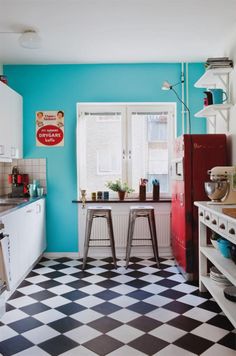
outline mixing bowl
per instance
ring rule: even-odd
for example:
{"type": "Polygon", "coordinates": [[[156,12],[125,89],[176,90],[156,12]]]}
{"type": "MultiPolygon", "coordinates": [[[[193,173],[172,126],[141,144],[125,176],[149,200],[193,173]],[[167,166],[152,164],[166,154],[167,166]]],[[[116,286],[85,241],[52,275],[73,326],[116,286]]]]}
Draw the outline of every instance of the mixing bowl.
{"type": "Polygon", "coordinates": [[[225,197],[228,191],[228,182],[225,180],[221,180],[223,181],[215,181],[205,182],[205,191],[208,197],[213,201],[217,202],[221,201],[221,199],[225,197]]]}

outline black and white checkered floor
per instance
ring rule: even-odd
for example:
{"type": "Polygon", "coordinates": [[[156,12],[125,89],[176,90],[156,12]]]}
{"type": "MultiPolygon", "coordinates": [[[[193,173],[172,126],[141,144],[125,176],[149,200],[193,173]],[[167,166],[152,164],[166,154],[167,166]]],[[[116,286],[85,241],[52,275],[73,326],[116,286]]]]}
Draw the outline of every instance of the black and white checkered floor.
{"type": "Polygon", "coordinates": [[[157,269],[153,259],[144,260],[133,258],[128,269],[124,268],[124,261],[118,261],[119,268],[115,271],[110,259],[96,260],[90,258],[85,272],[81,272],[81,260],[62,258],[52,260],[43,258],[40,262],[22,283],[8,302],[6,312],[0,322],[0,355],[35,356],[57,355],[70,356],[87,356],[98,355],[121,356],[142,356],[146,355],[177,356],[203,355],[208,356],[235,356],[236,344],[236,332],[209,294],[201,294],[194,284],[186,283],[174,265],[174,261],[161,259],[161,269],[157,269]]]}

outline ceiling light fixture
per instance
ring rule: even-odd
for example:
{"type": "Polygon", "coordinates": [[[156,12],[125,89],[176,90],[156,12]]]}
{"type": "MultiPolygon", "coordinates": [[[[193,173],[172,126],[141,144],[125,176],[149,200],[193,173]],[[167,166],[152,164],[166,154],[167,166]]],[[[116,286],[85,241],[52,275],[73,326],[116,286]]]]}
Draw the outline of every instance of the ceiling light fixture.
{"type": "Polygon", "coordinates": [[[35,30],[31,29],[28,29],[22,32],[0,32],[0,34],[20,34],[19,40],[19,44],[24,48],[29,49],[37,49],[41,47],[41,39],[37,32],[35,30]]]}
{"type": "Polygon", "coordinates": [[[37,32],[33,30],[25,30],[21,35],[19,39],[19,42],[22,47],[29,49],[37,49],[41,47],[41,39],[37,32]]]}
{"type": "Polygon", "coordinates": [[[172,90],[175,94],[178,100],[182,103],[186,110],[185,113],[186,111],[187,116],[189,132],[187,133],[191,133],[191,124],[190,115],[190,111],[188,107],[184,102],[179,96],[175,89],[172,87],[178,86],[176,85],[183,84],[184,82],[184,77],[182,73],[181,77],[181,81],[178,82],[172,85],[168,81],[164,81],[162,85],[161,89],[166,91],[168,90],[172,90]]]}

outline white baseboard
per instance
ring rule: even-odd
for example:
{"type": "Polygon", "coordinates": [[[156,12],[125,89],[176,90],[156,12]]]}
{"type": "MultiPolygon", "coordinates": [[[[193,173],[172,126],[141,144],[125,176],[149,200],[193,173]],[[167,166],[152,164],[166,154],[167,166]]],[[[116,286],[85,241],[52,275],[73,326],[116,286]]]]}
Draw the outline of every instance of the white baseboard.
{"type": "MultiPolygon", "coordinates": [[[[103,258],[109,257],[111,256],[111,252],[110,248],[104,247],[90,247],[88,256],[91,257],[100,259],[103,258]]],[[[44,257],[49,258],[55,259],[56,258],[66,257],[74,259],[80,258],[82,257],[80,253],[80,252],[48,252],[44,253],[44,257]]],[[[133,247],[131,251],[131,256],[134,256],[142,258],[148,258],[153,257],[153,253],[151,248],[145,247],[133,247]]],[[[173,257],[171,248],[169,247],[160,247],[159,250],[159,256],[164,258],[173,257]]],[[[117,258],[121,259],[125,259],[125,248],[121,247],[123,248],[116,248],[116,254],[117,258]]]]}
{"type": "Polygon", "coordinates": [[[74,259],[80,258],[79,252],[45,252],[43,255],[44,257],[52,259],[66,257],[74,259]]]}

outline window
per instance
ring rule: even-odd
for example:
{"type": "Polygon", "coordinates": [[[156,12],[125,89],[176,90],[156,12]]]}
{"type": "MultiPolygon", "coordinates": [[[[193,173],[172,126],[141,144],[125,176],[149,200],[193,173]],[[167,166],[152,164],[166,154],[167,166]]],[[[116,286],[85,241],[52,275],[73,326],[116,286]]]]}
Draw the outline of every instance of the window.
{"type": "Polygon", "coordinates": [[[88,194],[94,191],[102,191],[106,190],[106,181],[120,179],[127,182],[138,193],[140,178],[148,178],[148,192],[152,192],[152,180],[156,178],[160,181],[160,191],[162,196],[170,196],[170,151],[171,143],[174,137],[175,104],[169,104],[157,103],[155,104],[78,104],[77,158],[78,176],[78,187],[87,190],[88,194]]]}

